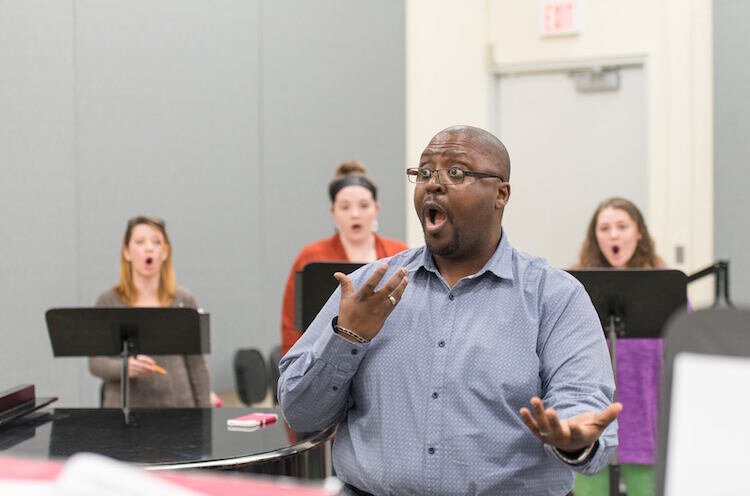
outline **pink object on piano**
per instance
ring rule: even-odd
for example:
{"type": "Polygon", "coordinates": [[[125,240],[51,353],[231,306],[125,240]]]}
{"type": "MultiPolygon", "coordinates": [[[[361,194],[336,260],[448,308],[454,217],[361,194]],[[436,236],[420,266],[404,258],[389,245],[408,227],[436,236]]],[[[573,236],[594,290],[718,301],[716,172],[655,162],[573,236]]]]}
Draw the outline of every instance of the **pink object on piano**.
{"type": "Polygon", "coordinates": [[[277,415],[272,413],[263,413],[257,412],[226,420],[229,427],[250,427],[263,426],[277,421],[277,415]]]}

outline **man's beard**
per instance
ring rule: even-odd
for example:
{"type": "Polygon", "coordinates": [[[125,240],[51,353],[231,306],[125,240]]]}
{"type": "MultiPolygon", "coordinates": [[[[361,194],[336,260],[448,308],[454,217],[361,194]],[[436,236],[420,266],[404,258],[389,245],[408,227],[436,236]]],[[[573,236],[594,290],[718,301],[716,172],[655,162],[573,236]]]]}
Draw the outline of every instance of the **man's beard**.
{"type": "Polygon", "coordinates": [[[434,242],[430,242],[426,233],[425,234],[423,228],[423,232],[426,244],[432,254],[449,258],[457,252],[460,246],[460,232],[457,230],[454,231],[453,237],[450,243],[441,247],[437,246],[434,242]]]}

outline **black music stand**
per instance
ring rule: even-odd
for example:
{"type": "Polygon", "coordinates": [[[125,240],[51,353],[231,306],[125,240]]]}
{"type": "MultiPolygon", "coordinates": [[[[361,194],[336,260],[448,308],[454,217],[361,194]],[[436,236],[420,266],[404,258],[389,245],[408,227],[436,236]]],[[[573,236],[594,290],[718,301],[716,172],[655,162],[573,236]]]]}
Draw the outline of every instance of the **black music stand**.
{"type": "MultiPolygon", "coordinates": [[[[675,270],[629,269],[584,269],[567,271],[581,282],[588,293],[597,312],[608,341],[613,373],[616,381],[616,339],[639,338],[660,338],[665,324],[678,310],[687,308],[687,277],[683,272],[675,270]]],[[[609,469],[610,477],[610,496],[619,496],[620,471],[615,450],[609,469]]]]}
{"type": "Polygon", "coordinates": [[[209,315],[189,308],[61,308],[48,310],[45,315],[54,357],[120,355],[122,359],[121,388],[122,392],[122,408],[125,418],[125,424],[129,424],[129,390],[128,359],[130,355],[145,354],[159,355],[168,354],[205,354],[210,352],[209,315]]]}
{"type": "Polygon", "coordinates": [[[332,276],[336,272],[349,274],[365,264],[360,263],[340,262],[313,262],[308,264],[300,271],[295,274],[295,327],[304,333],[340,283],[332,276]]]}

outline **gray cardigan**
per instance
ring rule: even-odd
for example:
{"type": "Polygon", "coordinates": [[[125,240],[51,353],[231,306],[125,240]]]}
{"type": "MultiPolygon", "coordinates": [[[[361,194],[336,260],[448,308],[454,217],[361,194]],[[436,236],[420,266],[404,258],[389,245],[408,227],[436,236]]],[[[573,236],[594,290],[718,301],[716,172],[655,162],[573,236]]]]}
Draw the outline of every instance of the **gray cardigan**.
{"type": "MultiPolygon", "coordinates": [[[[189,407],[210,407],[210,386],[208,369],[203,355],[161,355],[153,357],[157,363],[167,371],[166,376],[156,373],[147,377],[131,378],[130,383],[129,403],[131,407],[138,408],[189,407]]],[[[89,369],[93,375],[101,378],[104,382],[104,390],[103,407],[121,407],[120,381],[122,364],[120,358],[103,356],[89,358],[89,369]]],[[[178,287],[171,307],[197,308],[197,301],[185,288],[178,287]]],[[[96,303],[97,307],[126,307],[113,288],[100,295],[96,303]]]]}

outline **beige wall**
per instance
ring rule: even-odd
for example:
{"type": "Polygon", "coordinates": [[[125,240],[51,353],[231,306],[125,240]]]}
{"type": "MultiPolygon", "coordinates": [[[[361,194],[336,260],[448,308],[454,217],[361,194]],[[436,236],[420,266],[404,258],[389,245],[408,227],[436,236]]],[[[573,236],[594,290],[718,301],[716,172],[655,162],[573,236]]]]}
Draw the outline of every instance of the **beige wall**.
{"type": "MultiPolygon", "coordinates": [[[[659,251],[671,266],[690,273],[713,262],[713,161],[711,0],[578,0],[583,14],[580,34],[542,39],[539,33],[541,2],[524,0],[407,0],[407,163],[413,163],[431,135],[446,125],[465,122],[489,128],[491,104],[490,96],[491,74],[499,68],[575,64],[582,61],[636,58],[645,61],[648,88],[649,208],[645,214],[659,251]],[[678,264],[674,255],[677,246],[684,246],[685,262],[678,264]]],[[[410,245],[422,244],[421,231],[412,210],[409,189],[407,205],[407,235],[410,245]]],[[[699,306],[711,299],[711,280],[691,285],[690,298],[699,306]]]]}
{"type": "MultiPolygon", "coordinates": [[[[422,151],[432,136],[445,127],[457,124],[467,124],[485,128],[489,127],[490,91],[491,74],[487,70],[487,19],[485,2],[476,0],[462,1],[407,0],[406,5],[406,135],[406,167],[417,164],[422,151]]],[[[415,246],[423,244],[423,236],[412,203],[413,188],[409,187],[406,194],[407,238],[408,245],[415,246]]]]}

